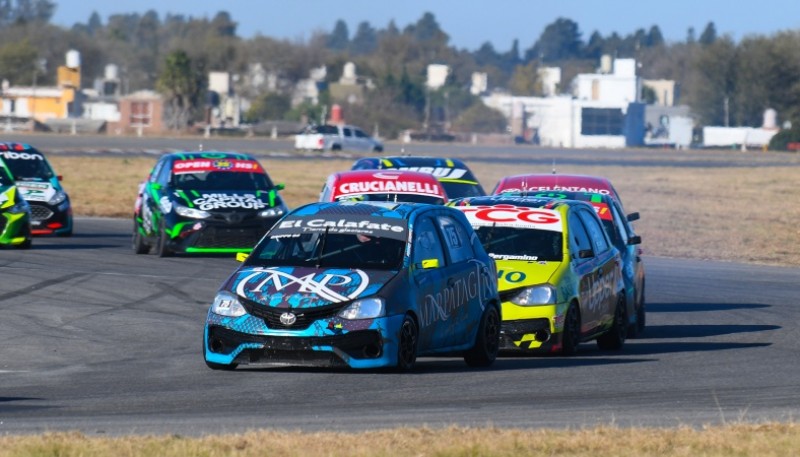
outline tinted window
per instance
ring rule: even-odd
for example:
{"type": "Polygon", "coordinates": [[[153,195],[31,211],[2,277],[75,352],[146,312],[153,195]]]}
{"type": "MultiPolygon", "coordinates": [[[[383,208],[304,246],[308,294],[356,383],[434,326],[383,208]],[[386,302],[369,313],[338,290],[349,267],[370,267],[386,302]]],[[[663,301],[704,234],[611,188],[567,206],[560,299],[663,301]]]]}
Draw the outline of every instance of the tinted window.
{"type": "Polygon", "coordinates": [[[581,135],[622,135],[624,116],[621,109],[615,108],[583,108],[581,111],[581,135]]]}
{"type": "Polygon", "coordinates": [[[421,263],[423,260],[434,259],[438,259],[440,266],[444,266],[445,262],[444,253],[437,234],[437,230],[433,222],[430,218],[426,217],[416,222],[414,229],[414,239],[412,248],[413,250],[412,259],[415,264],[421,263]]]}
{"type": "Polygon", "coordinates": [[[54,176],[43,155],[34,150],[20,151],[8,151],[3,153],[3,159],[12,176],[17,180],[32,179],[37,179],[48,180],[54,176]]]}
{"type": "Polygon", "coordinates": [[[462,262],[474,258],[474,254],[470,242],[469,234],[462,225],[453,219],[447,216],[441,216],[437,218],[444,242],[449,254],[451,262],[456,263],[462,262]]]}
{"type": "Polygon", "coordinates": [[[158,161],[151,172],[149,179],[150,182],[157,182],[159,173],[163,168],[168,160],[164,159],[159,161],[158,161]]]}
{"type": "Polygon", "coordinates": [[[312,131],[313,133],[328,134],[338,134],[338,130],[336,126],[325,125],[321,125],[313,128],[312,131]]]}
{"type": "Polygon", "coordinates": [[[551,261],[563,261],[562,243],[563,237],[561,232],[554,231],[492,226],[482,226],[475,230],[486,252],[495,259],[510,260],[551,261]]]}
{"type": "Polygon", "coordinates": [[[485,195],[481,188],[475,185],[462,183],[442,182],[442,185],[449,200],[450,199],[479,196],[485,195]]]}
{"type": "Polygon", "coordinates": [[[351,129],[347,128],[343,128],[343,135],[346,137],[350,137],[352,136],[351,129]]]}
{"type": "Polygon", "coordinates": [[[354,129],[353,131],[356,137],[361,138],[367,138],[368,136],[362,131],[358,129],[354,129]]]}
{"type": "Polygon", "coordinates": [[[217,191],[245,191],[268,190],[273,187],[267,176],[261,173],[217,171],[210,172],[190,173],[182,173],[173,175],[172,179],[172,183],[176,188],[184,190],[217,191]]]}
{"type": "Polygon", "coordinates": [[[588,234],[593,243],[596,253],[602,253],[609,249],[609,245],[603,229],[599,223],[596,214],[585,209],[580,209],[578,213],[585,225],[588,234]]]}
{"type": "Polygon", "coordinates": [[[248,265],[360,268],[365,269],[398,269],[402,263],[405,242],[397,239],[366,235],[318,232],[289,235],[272,236],[261,242],[248,259],[248,265]]]}
{"type": "MultiPolygon", "coordinates": [[[[607,230],[612,242],[618,249],[622,250],[627,244],[629,236],[628,229],[624,221],[622,213],[619,209],[617,204],[613,203],[610,207],[613,217],[613,230],[607,230]]],[[[603,221],[604,225],[611,221],[603,221]]]]}
{"type": "Polygon", "coordinates": [[[585,250],[592,250],[592,245],[589,236],[581,220],[574,212],[570,212],[568,219],[569,226],[570,246],[573,252],[572,253],[573,258],[578,258],[578,251],[585,250]]]}

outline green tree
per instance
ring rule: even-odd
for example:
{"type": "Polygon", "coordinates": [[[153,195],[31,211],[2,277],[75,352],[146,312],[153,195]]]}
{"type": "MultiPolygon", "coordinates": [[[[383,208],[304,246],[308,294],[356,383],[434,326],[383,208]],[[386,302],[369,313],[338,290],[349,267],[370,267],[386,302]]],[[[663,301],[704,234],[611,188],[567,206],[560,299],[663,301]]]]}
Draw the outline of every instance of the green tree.
{"type": "Polygon", "coordinates": [[[513,95],[522,96],[532,96],[541,94],[541,85],[537,72],[538,66],[536,61],[531,61],[527,64],[517,66],[511,77],[509,84],[509,88],[513,95]]]}
{"type": "Polygon", "coordinates": [[[502,133],[506,131],[507,121],[504,115],[500,112],[483,104],[482,101],[474,104],[460,114],[453,123],[453,129],[456,131],[482,133],[502,133]]]}
{"type": "Polygon", "coordinates": [[[558,18],[557,20],[546,26],[544,30],[534,45],[526,53],[526,61],[540,59],[544,62],[553,62],[565,59],[580,57],[583,45],[578,24],[570,19],[562,18],[558,18]]]}
{"type": "Polygon", "coordinates": [[[326,44],[327,48],[338,51],[343,51],[348,48],[350,40],[348,26],[343,20],[339,19],[335,24],[334,28],[331,34],[326,37],[326,44]]]}
{"type": "Polygon", "coordinates": [[[182,50],[176,50],[166,56],[163,67],[156,84],[157,89],[165,96],[170,108],[170,118],[167,124],[174,129],[181,129],[187,126],[193,109],[196,108],[198,96],[202,88],[199,82],[197,73],[187,53],[182,50]]]}
{"type": "Polygon", "coordinates": [[[717,38],[717,34],[714,22],[709,22],[701,34],[698,42],[702,45],[709,45],[715,42],[717,38]]]}
{"type": "Polygon", "coordinates": [[[16,5],[10,0],[0,1],[0,28],[15,24],[38,23],[48,23],[56,9],[56,4],[48,0],[16,0],[16,5]]]}
{"type": "Polygon", "coordinates": [[[662,33],[657,25],[652,25],[648,32],[647,41],[647,46],[650,47],[663,46],[665,42],[662,33]]]}
{"type": "Polygon", "coordinates": [[[291,100],[289,96],[277,93],[267,93],[258,98],[247,112],[244,119],[248,122],[255,122],[265,120],[282,120],[291,109],[291,100]]]}
{"type": "Polygon", "coordinates": [[[377,34],[375,29],[366,21],[359,23],[357,30],[350,43],[349,48],[352,54],[357,56],[369,54],[375,51],[377,47],[377,34]]]}
{"type": "Polygon", "coordinates": [[[6,44],[0,45],[0,77],[7,80],[13,85],[31,85],[34,78],[34,74],[42,71],[37,66],[38,53],[36,48],[30,44],[26,39],[20,42],[6,42],[6,44]]]}
{"type": "Polygon", "coordinates": [[[732,113],[736,112],[734,95],[737,89],[737,73],[735,69],[735,64],[737,57],[737,47],[731,38],[726,36],[717,40],[712,44],[701,48],[693,61],[693,68],[696,80],[691,95],[691,100],[694,111],[700,115],[701,123],[705,125],[731,125],[733,120],[732,113]]]}

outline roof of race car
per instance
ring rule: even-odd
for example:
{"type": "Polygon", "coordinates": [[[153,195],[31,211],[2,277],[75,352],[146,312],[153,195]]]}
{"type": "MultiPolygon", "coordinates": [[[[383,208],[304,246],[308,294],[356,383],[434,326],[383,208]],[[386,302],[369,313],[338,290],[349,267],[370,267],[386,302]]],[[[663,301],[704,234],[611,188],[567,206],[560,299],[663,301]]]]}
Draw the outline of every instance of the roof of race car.
{"type": "Polygon", "coordinates": [[[328,177],[327,181],[333,188],[332,198],[337,198],[347,195],[372,194],[381,193],[423,195],[437,197],[446,200],[446,195],[442,187],[433,175],[419,172],[400,170],[353,170],[334,173],[328,177]]]}
{"type": "Polygon", "coordinates": [[[364,201],[366,202],[346,201],[339,202],[318,202],[310,203],[292,210],[287,216],[305,216],[324,215],[328,216],[345,215],[358,215],[372,217],[377,217],[407,219],[416,211],[430,207],[430,205],[414,203],[398,203],[378,202],[364,201]]]}
{"type": "Polygon", "coordinates": [[[0,151],[17,151],[21,152],[23,151],[28,152],[32,152],[40,154],[42,153],[30,145],[25,143],[9,142],[0,142],[0,151]]]}
{"type": "Polygon", "coordinates": [[[523,191],[530,192],[534,191],[565,190],[584,192],[590,192],[606,194],[616,194],[615,190],[607,178],[587,175],[541,173],[543,174],[525,174],[509,176],[502,178],[497,184],[492,193],[497,194],[504,191],[523,191]]]}
{"type": "Polygon", "coordinates": [[[459,159],[446,158],[429,156],[388,156],[386,157],[369,157],[360,159],[354,162],[352,169],[366,169],[367,166],[374,169],[407,169],[411,171],[420,171],[432,174],[437,178],[444,181],[451,180],[464,180],[478,185],[477,180],[471,171],[463,161],[459,159]]]}
{"type": "Polygon", "coordinates": [[[254,158],[250,154],[237,152],[215,151],[188,151],[184,152],[177,152],[165,154],[165,157],[172,158],[175,160],[187,160],[210,159],[229,159],[252,160],[254,158]]]}
{"type": "Polygon", "coordinates": [[[586,202],[593,206],[597,212],[599,217],[604,220],[612,220],[613,215],[608,208],[613,202],[611,195],[591,192],[574,191],[559,189],[558,190],[548,191],[508,192],[503,192],[500,196],[535,198],[548,198],[568,200],[574,200],[586,202]]]}

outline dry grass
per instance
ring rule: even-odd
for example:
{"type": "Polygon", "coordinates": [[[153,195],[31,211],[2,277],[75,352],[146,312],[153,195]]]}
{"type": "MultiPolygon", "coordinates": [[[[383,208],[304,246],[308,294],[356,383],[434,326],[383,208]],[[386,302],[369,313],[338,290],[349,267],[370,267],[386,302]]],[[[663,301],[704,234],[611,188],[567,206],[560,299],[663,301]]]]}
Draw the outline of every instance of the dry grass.
{"type": "Polygon", "coordinates": [[[59,456],[63,457],[94,456],[157,456],[161,457],[206,456],[412,456],[416,457],[437,456],[569,456],[574,457],[617,456],[621,457],[648,456],[682,457],[697,456],[757,456],[762,457],[799,455],[800,449],[800,428],[795,424],[773,424],[754,425],[739,424],[697,429],[685,427],[672,429],[626,428],[605,427],[575,430],[475,428],[452,427],[447,429],[405,428],[359,433],[260,431],[231,435],[196,437],[169,436],[149,437],[89,437],[76,433],[52,433],[36,436],[0,436],[0,456],[59,456]]]}
{"type": "MultiPolygon", "coordinates": [[[[646,254],[794,266],[800,266],[800,245],[797,241],[800,230],[800,199],[792,198],[798,171],[795,167],[763,167],[754,172],[743,168],[731,167],[714,168],[666,167],[573,166],[561,172],[603,175],[611,179],[624,199],[626,210],[640,212],[643,218],[635,224],[644,241],[643,248],[646,254]]],[[[154,158],[86,157],[50,156],[54,166],[65,178],[63,184],[70,193],[77,215],[131,217],[137,184],[143,180],[154,163],[154,158]]],[[[290,207],[316,200],[326,177],[331,172],[349,169],[352,160],[287,161],[289,160],[260,159],[275,181],[288,185],[283,194],[290,207]]],[[[525,172],[514,166],[475,163],[470,166],[489,191],[501,176],[525,172]]]]}

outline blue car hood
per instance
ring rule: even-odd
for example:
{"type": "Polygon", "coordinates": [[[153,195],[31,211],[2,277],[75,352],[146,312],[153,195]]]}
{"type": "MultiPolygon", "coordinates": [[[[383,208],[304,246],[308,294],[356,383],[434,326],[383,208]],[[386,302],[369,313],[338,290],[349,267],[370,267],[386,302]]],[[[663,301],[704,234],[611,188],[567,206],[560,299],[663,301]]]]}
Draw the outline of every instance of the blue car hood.
{"type": "Polygon", "coordinates": [[[266,306],[277,308],[313,308],[347,302],[376,294],[397,272],[393,271],[349,269],[336,268],[273,267],[243,267],[229,279],[224,288],[233,292],[239,296],[266,306]]]}

